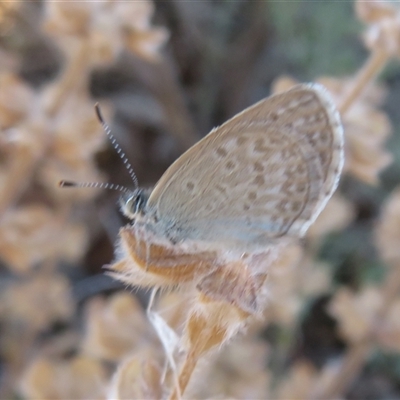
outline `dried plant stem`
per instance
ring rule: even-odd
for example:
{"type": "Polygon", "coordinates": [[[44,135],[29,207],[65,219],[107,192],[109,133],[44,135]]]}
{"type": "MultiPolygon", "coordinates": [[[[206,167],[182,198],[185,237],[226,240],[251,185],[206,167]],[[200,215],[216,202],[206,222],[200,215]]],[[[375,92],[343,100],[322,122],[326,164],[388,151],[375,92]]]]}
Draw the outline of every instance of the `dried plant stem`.
{"type": "Polygon", "coordinates": [[[343,393],[352,383],[359,373],[373,348],[376,341],[374,333],[375,328],[381,324],[381,321],[385,319],[386,315],[390,309],[392,304],[397,298],[400,288],[400,266],[395,266],[387,276],[385,281],[381,288],[382,300],[381,306],[377,312],[369,333],[362,341],[353,344],[347,352],[340,369],[329,384],[322,391],[310,397],[313,399],[322,399],[339,398],[343,393]]]}
{"type": "MultiPolygon", "coordinates": [[[[198,359],[198,355],[194,352],[190,351],[186,356],[185,360],[182,366],[181,371],[179,375],[179,384],[180,392],[183,394],[189,382],[195,368],[197,364],[198,359]]],[[[180,398],[176,387],[170,396],[168,400],[179,400],[180,398]]]]}
{"type": "Polygon", "coordinates": [[[82,82],[88,82],[87,75],[89,71],[88,64],[90,53],[89,45],[87,40],[82,40],[76,50],[74,55],[68,60],[68,64],[58,82],[54,96],[51,103],[47,109],[47,114],[51,117],[57,113],[66,97],[75,87],[81,86],[82,82]]]}
{"type": "Polygon", "coordinates": [[[357,74],[351,87],[342,100],[342,102],[339,106],[339,111],[342,115],[347,112],[356,99],[357,99],[364,89],[376,76],[384,67],[389,60],[390,56],[385,50],[377,47],[371,54],[367,61],[357,74]]]}

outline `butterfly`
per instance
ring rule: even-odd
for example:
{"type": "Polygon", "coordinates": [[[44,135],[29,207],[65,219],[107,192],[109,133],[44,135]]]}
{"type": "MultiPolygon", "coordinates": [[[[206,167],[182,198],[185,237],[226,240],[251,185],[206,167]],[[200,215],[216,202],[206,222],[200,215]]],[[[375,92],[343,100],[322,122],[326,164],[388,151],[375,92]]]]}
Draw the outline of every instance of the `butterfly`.
{"type": "Polygon", "coordinates": [[[281,246],[302,238],[323,209],[337,187],[343,165],[343,129],[339,114],[328,92],[321,84],[298,84],[290,90],[268,97],[246,109],[215,129],[188,150],[170,166],[152,190],[139,188],[131,166],[105,123],[97,106],[98,117],[111,141],[124,162],[136,186],[132,191],[119,185],[63,182],[63,186],[99,186],[123,191],[120,201],[122,212],[132,221],[121,229],[116,262],[110,267],[117,277],[129,283],[159,287],[194,281],[199,289],[216,299],[236,292],[251,294],[238,302],[243,309],[252,311],[260,309],[254,299],[255,284],[254,276],[265,272],[266,266],[273,258],[274,251],[281,246]],[[243,263],[243,267],[230,278],[225,266],[237,262],[243,263]],[[240,280],[245,282],[251,289],[239,287],[240,280]],[[251,274],[239,280],[238,274],[251,274]]]}
{"type": "Polygon", "coordinates": [[[239,251],[246,251],[259,249],[283,237],[301,238],[320,213],[336,188],[343,165],[343,130],[339,115],[326,89],[320,84],[302,84],[284,93],[271,96],[248,108],[211,132],[175,161],[163,175],[152,191],[137,189],[122,196],[121,204],[124,214],[136,223],[144,224],[155,235],[175,243],[194,241],[207,244],[210,248],[231,247],[239,251]]]}

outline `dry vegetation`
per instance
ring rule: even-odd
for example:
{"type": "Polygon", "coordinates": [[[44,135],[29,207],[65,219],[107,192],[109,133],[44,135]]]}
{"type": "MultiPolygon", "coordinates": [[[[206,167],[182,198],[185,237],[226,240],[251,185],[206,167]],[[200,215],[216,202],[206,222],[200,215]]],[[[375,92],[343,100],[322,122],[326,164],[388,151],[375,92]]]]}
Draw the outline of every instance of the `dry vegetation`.
{"type": "MultiPolygon", "coordinates": [[[[317,34],[301,48],[302,31],[312,32],[316,27],[309,23],[313,9],[301,2],[280,8],[265,2],[201,2],[157,1],[123,2],[109,0],[102,2],[0,2],[0,399],[156,399],[181,398],[289,399],[400,398],[400,195],[399,140],[395,132],[400,116],[398,110],[399,88],[394,77],[400,77],[400,6],[379,1],[355,1],[354,13],[341,21],[355,27],[337,47],[331,60],[350,50],[356,55],[354,64],[327,71],[304,63],[309,47],[321,45],[319,38],[332,16],[342,17],[333,1],[319,6],[317,34]],[[57,187],[58,180],[103,181],[129,185],[129,175],[107,142],[92,107],[99,100],[117,138],[132,163],[142,185],[152,185],[174,159],[209,130],[248,105],[272,92],[280,92],[303,80],[321,81],[332,93],[342,115],[346,142],[345,169],[341,185],[301,245],[286,249],[282,256],[269,266],[267,280],[260,282],[268,299],[262,316],[255,317],[227,300],[212,301],[194,288],[158,294],[153,313],[147,316],[144,307],[149,298],[147,290],[127,288],[103,274],[102,266],[110,263],[119,227],[125,223],[115,210],[116,194],[87,189],[63,190],[57,187]],[[291,59],[289,39],[278,32],[298,22],[300,27],[291,59]],[[170,336],[163,348],[152,324],[170,336]],[[359,50],[358,36],[368,51],[359,50]],[[384,70],[386,85],[377,79],[384,70]],[[381,180],[380,173],[393,162],[381,180]]],[[[123,280],[136,284],[124,269],[123,280]]]]}

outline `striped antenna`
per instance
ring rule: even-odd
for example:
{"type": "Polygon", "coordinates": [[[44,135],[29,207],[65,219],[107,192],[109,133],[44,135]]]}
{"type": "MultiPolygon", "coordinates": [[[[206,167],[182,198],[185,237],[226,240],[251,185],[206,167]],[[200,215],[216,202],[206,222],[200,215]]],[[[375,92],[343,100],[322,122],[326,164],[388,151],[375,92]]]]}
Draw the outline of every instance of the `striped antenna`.
{"type": "Polygon", "coordinates": [[[78,182],[63,180],[59,182],[59,187],[68,188],[91,188],[106,189],[118,191],[125,193],[135,193],[139,186],[138,184],[138,180],[128,159],[117,142],[111,131],[109,127],[105,122],[102,116],[99,104],[96,102],[95,107],[96,115],[112,145],[122,160],[134,184],[135,188],[133,190],[121,185],[108,183],[92,182],[78,182]]]}
{"type": "Polygon", "coordinates": [[[95,104],[95,109],[97,117],[101,124],[107,136],[110,140],[115,150],[122,160],[132,180],[136,190],[139,186],[138,180],[130,163],[129,162],[127,157],[113,135],[110,128],[105,122],[101,113],[100,107],[98,103],[95,104]]]}
{"type": "Polygon", "coordinates": [[[106,189],[119,191],[125,193],[131,192],[133,191],[121,185],[107,183],[91,182],[78,182],[63,180],[59,182],[59,186],[61,187],[80,188],[93,188],[106,189]]]}

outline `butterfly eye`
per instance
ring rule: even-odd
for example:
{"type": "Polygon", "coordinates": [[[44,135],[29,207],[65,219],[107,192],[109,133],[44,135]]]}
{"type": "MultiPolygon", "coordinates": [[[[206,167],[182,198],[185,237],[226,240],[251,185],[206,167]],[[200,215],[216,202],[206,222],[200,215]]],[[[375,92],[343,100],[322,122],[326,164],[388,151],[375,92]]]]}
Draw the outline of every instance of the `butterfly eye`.
{"type": "Polygon", "coordinates": [[[148,196],[143,190],[139,189],[132,192],[123,193],[120,199],[120,203],[121,209],[123,213],[127,218],[131,219],[135,219],[139,215],[143,214],[145,206],[147,202],[148,196]]]}

